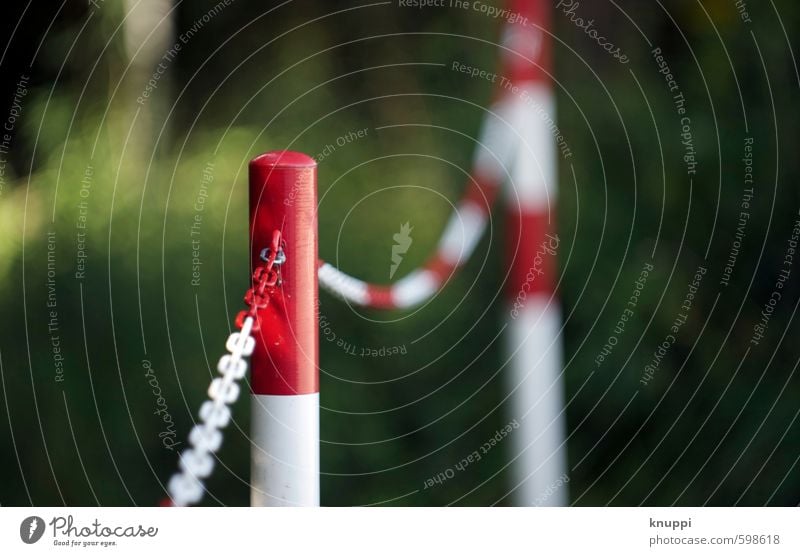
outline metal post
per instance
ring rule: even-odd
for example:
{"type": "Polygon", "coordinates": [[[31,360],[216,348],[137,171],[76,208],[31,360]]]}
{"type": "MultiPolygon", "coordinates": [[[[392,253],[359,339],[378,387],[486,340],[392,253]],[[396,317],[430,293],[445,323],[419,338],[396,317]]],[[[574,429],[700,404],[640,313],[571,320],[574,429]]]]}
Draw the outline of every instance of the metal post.
{"type": "Polygon", "coordinates": [[[251,254],[253,269],[261,263],[262,250],[269,246],[275,229],[281,232],[285,261],[280,267],[280,280],[267,306],[258,311],[259,329],[254,332],[256,343],[252,358],[252,419],[251,506],[319,506],[319,427],[317,233],[317,182],[315,161],[307,155],[288,151],[266,153],[252,160],[249,165],[251,254]]]}

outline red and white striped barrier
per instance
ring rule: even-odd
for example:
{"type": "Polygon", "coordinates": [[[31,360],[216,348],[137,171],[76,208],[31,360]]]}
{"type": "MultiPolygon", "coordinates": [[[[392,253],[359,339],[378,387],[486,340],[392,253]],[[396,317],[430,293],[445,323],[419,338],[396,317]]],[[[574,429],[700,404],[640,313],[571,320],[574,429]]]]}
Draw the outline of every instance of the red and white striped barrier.
{"type": "Polygon", "coordinates": [[[508,26],[505,37],[505,55],[510,82],[519,89],[508,99],[519,107],[514,123],[520,138],[512,171],[506,211],[507,243],[510,271],[507,287],[509,312],[507,341],[510,355],[507,383],[512,390],[511,411],[522,424],[512,437],[515,464],[512,469],[515,502],[519,505],[564,506],[568,501],[568,492],[563,480],[566,472],[566,431],[563,396],[561,329],[560,309],[555,290],[559,240],[555,231],[557,176],[556,142],[551,125],[555,120],[555,102],[552,86],[551,70],[550,3],[542,0],[514,0],[510,8],[524,19],[508,26]],[[563,485],[554,491],[555,484],[563,485]]]}
{"type": "Polygon", "coordinates": [[[514,435],[514,497],[518,505],[566,505],[568,493],[566,487],[544,496],[566,473],[565,423],[563,397],[561,329],[559,304],[555,294],[556,254],[559,241],[555,232],[556,168],[556,146],[552,128],[556,116],[551,74],[550,3],[546,0],[512,0],[508,9],[518,17],[508,19],[503,38],[502,74],[506,79],[497,90],[496,102],[485,119],[474,159],[474,178],[450,219],[435,254],[427,264],[389,286],[372,285],[347,275],[328,263],[320,262],[319,285],[355,305],[384,309],[409,308],[430,299],[471,254],[486,226],[491,205],[501,183],[508,183],[507,206],[507,242],[510,270],[507,284],[509,313],[508,334],[509,365],[508,386],[513,392],[510,411],[522,424],[514,435]]]}
{"type": "Polygon", "coordinates": [[[489,164],[485,162],[486,168],[478,167],[463,199],[459,202],[457,209],[449,219],[434,256],[421,268],[410,273],[391,285],[386,286],[370,284],[346,274],[325,261],[319,261],[319,282],[321,287],[355,305],[383,309],[401,309],[413,307],[430,299],[449,279],[460,266],[469,258],[487,225],[489,212],[498,188],[499,181],[495,169],[488,168],[489,164]]]}
{"type": "Polygon", "coordinates": [[[472,175],[465,192],[447,223],[434,254],[423,267],[410,273],[391,285],[377,285],[368,283],[348,275],[327,262],[320,261],[319,282],[321,287],[354,305],[382,309],[402,309],[416,306],[430,299],[470,257],[487,226],[491,208],[502,183],[508,180],[518,143],[517,133],[513,128],[516,105],[502,98],[488,112],[479,135],[478,144],[473,159],[472,175]]]}
{"type": "Polygon", "coordinates": [[[312,158],[296,152],[281,151],[263,154],[250,162],[250,208],[251,254],[253,268],[262,264],[263,249],[270,247],[273,231],[280,230],[286,260],[280,266],[278,284],[267,305],[257,311],[259,330],[254,330],[255,348],[251,359],[252,421],[251,506],[319,506],[319,427],[317,233],[317,187],[316,164],[312,158]]]}
{"type": "Polygon", "coordinates": [[[428,300],[471,255],[487,225],[491,206],[501,183],[508,183],[507,232],[509,255],[509,387],[512,393],[510,414],[520,425],[514,435],[514,495],[518,505],[563,505],[567,504],[565,432],[560,335],[560,313],[555,293],[555,259],[560,242],[555,231],[556,156],[553,132],[554,104],[550,74],[549,2],[545,0],[512,0],[504,37],[503,76],[496,101],[483,125],[473,164],[473,176],[429,263],[390,286],[372,285],[349,276],[317,258],[317,181],[315,160],[304,154],[287,151],[265,153],[250,162],[250,223],[253,284],[244,300],[251,307],[236,318],[241,332],[232,334],[218,368],[224,377],[213,381],[206,403],[190,439],[193,447],[181,455],[181,470],[169,481],[170,505],[196,504],[203,496],[203,481],[213,469],[212,455],[222,443],[220,430],[231,418],[227,407],[239,394],[235,381],[245,375],[246,365],[242,358],[252,353],[252,432],[251,504],[255,506],[319,506],[318,284],[356,305],[385,309],[408,308],[428,300]]]}

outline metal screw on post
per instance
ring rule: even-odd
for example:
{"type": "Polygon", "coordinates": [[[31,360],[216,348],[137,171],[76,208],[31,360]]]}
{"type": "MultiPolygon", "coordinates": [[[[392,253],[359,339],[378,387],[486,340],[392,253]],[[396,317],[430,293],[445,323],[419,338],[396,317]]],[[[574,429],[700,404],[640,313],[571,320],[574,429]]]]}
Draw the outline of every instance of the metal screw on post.
{"type": "MultiPolygon", "coordinates": [[[[282,248],[279,248],[275,257],[272,264],[280,266],[286,261],[286,256],[282,248]]],[[[260,255],[260,259],[265,262],[268,262],[270,257],[271,252],[269,247],[266,247],[261,250],[260,255]]]]}

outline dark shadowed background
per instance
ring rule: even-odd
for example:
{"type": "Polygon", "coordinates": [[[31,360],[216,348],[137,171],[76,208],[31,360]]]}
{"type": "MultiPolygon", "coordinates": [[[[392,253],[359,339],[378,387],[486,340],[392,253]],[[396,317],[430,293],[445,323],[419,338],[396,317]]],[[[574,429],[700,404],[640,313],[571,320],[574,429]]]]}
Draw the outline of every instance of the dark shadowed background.
{"type": "MultiPolygon", "coordinates": [[[[0,64],[5,138],[0,148],[0,400],[0,505],[150,505],[159,500],[189,431],[248,283],[246,162],[263,151],[290,147],[320,158],[320,256],[362,279],[388,283],[393,235],[408,221],[414,241],[392,281],[426,260],[465,185],[460,167],[467,168],[492,85],[449,68],[454,61],[495,71],[501,21],[476,11],[445,7],[413,9],[383,2],[263,2],[200,0],[126,12],[135,2],[69,0],[3,6],[0,64]]],[[[574,155],[559,167],[560,288],[564,311],[570,499],[577,505],[794,505],[800,502],[800,443],[797,321],[799,261],[786,261],[798,213],[798,70],[795,58],[800,9],[793,1],[749,1],[746,21],[733,0],[643,2],[599,0],[577,8],[629,56],[626,65],[608,55],[558,7],[553,14],[558,123],[574,155]],[[647,388],[634,397],[644,370],[678,313],[688,285],[700,265],[707,269],[687,322],[647,388]],[[689,181],[676,106],[652,51],[660,48],[685,97],[697,167],[689,181]],[[655,262],[635,315],[606,361],[596,364],[646,260],[655,262]],[[790,270],[779,297],[770,305],[781,270],[790,270]]],[[[511,447],[504,444],[452,480],[423,490],[425,480],[457,462],[508,423],[502,341],[494,341],[507,310],[502,300],[502,210],[474,257],[433,303],[415,313],[357,311],[322,293],[321,314],[350,350],[321,338],[322,504],[476,505],[509,504],[511,447]]],[[[249,399],[241,397],[209,486],[208,504],[248,505],[249,399]]]]}

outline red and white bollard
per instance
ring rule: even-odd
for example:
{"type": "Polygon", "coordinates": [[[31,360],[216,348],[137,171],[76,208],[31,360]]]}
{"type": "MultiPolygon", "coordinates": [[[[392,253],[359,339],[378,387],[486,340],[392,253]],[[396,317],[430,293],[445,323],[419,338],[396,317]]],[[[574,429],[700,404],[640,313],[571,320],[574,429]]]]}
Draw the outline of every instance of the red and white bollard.
{"type": "Polygon", "coordinates": [[[513,483],[515,504],[525,506],[562,506],[568,504],[566,445],[560,306],[555,290],[559,241],[556,232],[557,157],[552,125],[555,120],[555,101],[552,88],[550,20],[551,4],[548,0],[511,0],[509,9],[526,19],[507,26],[505,41],[505,67],[510,83],[519,88],[505,91],[501,102],[508,103],[509,121],[518,135],[518,146],[511,169],[511,182],[507,196],[507,244],[510,268],[508,286],[509,304],[508,337],[509,363],[508,385],[515,392],[511,398],[511,411],[521,425],[511,438],[514,446],[513,483]]]}
{"type": "MultiPolygon", "coordinates": [[[[262,264],[262,251],[269,246],[275,229],[281,232],[285,261],[280,266],[279,282],[267,306],[258,310],[259,329],[254,332],[255,348],[251,358],[252,414],[251,506],[319,506],[319,426],[317,233],[317,167],[313,158],[297,152],[281,151],[266,153],[252,160],[249,164],[251,253],[252,268],[262,264]]],[[[284,258],[279,253],[278,262],[284,258]]]]}

